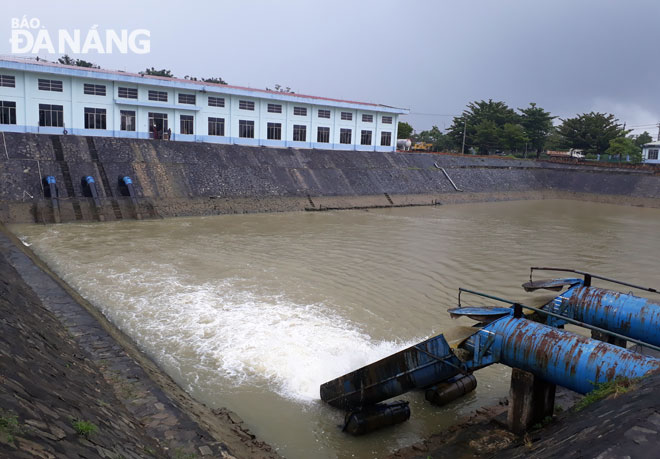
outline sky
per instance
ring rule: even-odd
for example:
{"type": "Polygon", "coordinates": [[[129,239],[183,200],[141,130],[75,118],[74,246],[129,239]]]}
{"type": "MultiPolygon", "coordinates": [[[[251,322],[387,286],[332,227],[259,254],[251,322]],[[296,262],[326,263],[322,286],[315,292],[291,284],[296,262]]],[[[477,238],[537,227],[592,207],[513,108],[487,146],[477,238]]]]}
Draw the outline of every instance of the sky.
{"type": "MultiPolygon", "coordinates": [[[[108,68],[135,72],[151,67],[170,69],[176,76],[221,77],[231,84],[256,88],[288,86],[297,93],[385,104],[410,109],[411,114],[401,118],[420,132],[434,125],[445,130],[470,101],[493,99],[504,101],[512,108],[525,108],[531,101],[561,119],[592,111],[612,113],[637,135],[646,129],[656,138],[660,119],[660,2],[656,0],[405,0],[335,0],[331,1],[275,0],[159,0],[81,0],[15,1],[3,0],[0,21],[0,55],[12,55],[12,19],[35,18],[57,44],[58,31],[80,29],[83,40],[91,26],[101,30],[149,30],[150,53],[96,53],[72,55],[108,68]]],[[[21,55],[54,60],[59,56],[42,51],[21,55]]]]}

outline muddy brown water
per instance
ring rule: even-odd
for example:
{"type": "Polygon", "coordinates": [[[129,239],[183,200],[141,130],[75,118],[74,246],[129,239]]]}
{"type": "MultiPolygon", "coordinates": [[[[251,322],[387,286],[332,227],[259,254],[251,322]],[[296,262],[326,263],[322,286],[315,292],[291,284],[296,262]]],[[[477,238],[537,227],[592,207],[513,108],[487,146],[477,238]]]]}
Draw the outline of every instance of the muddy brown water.
{"type": "MultiPolygon", "coordinates": [[[[358,211],[237,215],[98,224],[14,225],[12,230],[61,276],[97,307],[193,396],[212,407],[226,406],[238,413],[256,434],[288,457],[382,457],[447,426],[482,405],[494,403],[507,394],[509,370],[499,364],[477,372],[478,390],[442,409],[429,405],[419,392],[400,397],[411,402],[412,417],[407,423],[356,439],[339,432],[344,415],[320,402],[318,385],[435,334],[454,328],[457,324],[445,311],[456,304],[457,287],[464,286],[515,299],[527,298],[520,288],[532,264],[574,267],[658,288],[658,257],[660,250],[660,210],[579,202],[546,200],[358,211]]],[[[467,296],[465,304],[488,304],[467,296]]]]}

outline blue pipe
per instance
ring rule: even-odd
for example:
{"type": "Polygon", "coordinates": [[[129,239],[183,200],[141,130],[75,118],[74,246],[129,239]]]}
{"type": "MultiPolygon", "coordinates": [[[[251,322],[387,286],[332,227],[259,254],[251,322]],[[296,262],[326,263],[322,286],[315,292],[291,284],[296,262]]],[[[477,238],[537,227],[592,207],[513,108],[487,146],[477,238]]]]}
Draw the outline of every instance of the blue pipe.
{"type": "MultiPolygon", "coordinates": [[[[660,346],[660,304],[649,299],[606,289],[578,285],[571,288],[544,307],[544,309],[583,322],[658,346],[660,346]]],[[[562,323],[551,323],[556,326],[562,323]]]]}
{"type": "Polygon", "coordinates": [[[87,176],[86,175],[85,180],[88,185],[91,184],[95,183],[95,181],[93,177],[91,176],[87,176]]]}
{"type": "Polygon", "coordinates": [[[660,359],[653,358],[596,340],[520,318],[504,317],[488,325],[471,337],[466,344],[476,354],[483,353],[483,344],[475,348],[474,344],[476,336],[481,335],[481,342],[487,344],[495,360],[503,364],[530,372],[545,380],[583,394],[590,392],[599,383],[610,381],[618,377],[635,378],[643,376],[652,371],[660,370],[660,359]]]}
{"type": "Polygon", "coordinates": [[[47,184],[56,184],[56,180],[54,176],[47,176],[46,179],[47,184]]]}
{"type": "Polygon", "coordinates": [[[122,179],[125,184],[127,185],[132,184],[132,181],[130,177],[126,176],[125,175],[122,179]]]}

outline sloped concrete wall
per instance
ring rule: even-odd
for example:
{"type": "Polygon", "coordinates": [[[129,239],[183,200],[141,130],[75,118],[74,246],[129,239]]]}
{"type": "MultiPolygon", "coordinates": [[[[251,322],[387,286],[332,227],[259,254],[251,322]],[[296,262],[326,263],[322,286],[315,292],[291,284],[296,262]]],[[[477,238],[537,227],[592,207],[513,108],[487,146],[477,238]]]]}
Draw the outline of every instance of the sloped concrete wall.
{"type": "Polygon", "coordinates": [[[306,150],[128,139],[5,133],[0,154],[0,220],[7,222],[52,221],[54,217],[51,200],[43,198],[42,179],[50,174],[56,178],[59,194],[59,212],[62,221],[106,219],[208,214],[236,212],[317,209],[322,208],[427,204],[465,200],[520,199],[538,196],[546,192],[611,196],[630,204],[651,205],[660,197],[660,178],[649,171],[606,169],[520,160],[463,156],[342,151],[306,150]],[[87,175],[94,177],[103,203],[101,209],[95,209],[90,199],[83,197],[81,178],[87,175]],[[132,177],[138,199],[138,207],[119,193],[118,178],[125,175],[132,177]],[[460,196],[436,164],[445,169],[464,194],[460,196]]]}

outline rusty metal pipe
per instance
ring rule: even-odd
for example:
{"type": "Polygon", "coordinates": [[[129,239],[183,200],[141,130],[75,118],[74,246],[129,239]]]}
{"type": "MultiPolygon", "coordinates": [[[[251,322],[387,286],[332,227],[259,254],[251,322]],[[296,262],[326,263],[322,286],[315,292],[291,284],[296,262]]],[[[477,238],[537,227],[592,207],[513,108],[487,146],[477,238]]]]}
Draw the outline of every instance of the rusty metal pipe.
{"type": "Polygon", "coordinates": [[[544,309],[594,326],[621,334],[625,339],[630,341],[634,339],[660,346],[660,303],[648,299],[607,289],[579,285],[571,288],[544,307],[544,309]]]}
{"type": "MultiPolygon", "coordinates": [[[[597,384],[613,380],[620,377],[631,378],[641,377],[651,372],[660,370],[660,359],[653,358],[596,340],[524,319],[505,317],[489,324],[476,334],[494,334],[494,341],[491,350],[500,363],[530,372],[546,381],[565,387],[582,394],[590,392],[597,384]]],[[[475,339],[471,338],[465,345],[469,348],[475,339]]]]}

